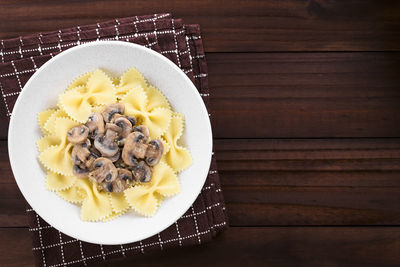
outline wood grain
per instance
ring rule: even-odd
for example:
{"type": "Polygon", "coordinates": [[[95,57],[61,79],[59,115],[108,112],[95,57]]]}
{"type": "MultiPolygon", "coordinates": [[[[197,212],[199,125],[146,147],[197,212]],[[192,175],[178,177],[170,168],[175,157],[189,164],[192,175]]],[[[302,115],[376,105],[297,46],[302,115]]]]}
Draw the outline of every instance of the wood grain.
{"type": "MultiPolygon", "coordinates": [[[[396,225],[400,223],[400,166],[400,139],[259,139],[234,139],[230,140],[216,140],[215,147],[220,174],[231,225],[236,226],[300,225],[396,225]]],[[[7,160],[6,141],[0,143],[0,165],[3,169],[2,186],[3,192],[0,196],[0,226],[26,226],[24,201],[14,181],[8,166],[7,160]]]]}
{"type": "Polygon", "coordinates": [[[212,120],[214,137],[221,138],[283,138],[352,137],[400,137],[400,93],[399,86],[400,54],[396,53],[385,54],[377,53],[266,53],[259,54],[250,53],[238,54],[208,54],[211,103],[213,112],[212,120]]]}
{"type": "MultiPolygon", "coordinates": [[[[209,265],[211,261],[214,266],[236,266],[247,264],[254,266],[369,266],[395,266],[400,264],[400,259],[396,256],[399,247],[400,229],[395,227],[365,227],[361,228],[343,227],[322,227],[318,228],[300,227],[235,227],[227,230],[210,243],[199,246],[173,249],[162,252],[142,255],[121,261],[115,261],[94,266],[159,266],[161,261],[164,266],[200,266],[209,265]]],[[[0,230],[0,236],[2,240],[0,244],[0,261],[3,266],[30,266],[34,263],[30,247],[30,238],[26,228],[9,228],[0,230]]]]}
{"type": "MultiPolygon", "coordinates": [[[[212,119],[214,138],[289,138],[370,137],[400,137],[400,77],[400,53],[392,53],[228,53],[207,54],[211,94],[212,119]]],[[[0,127],[0,138],[7,138],[7,126],[0,127]]]]}
{"type": "MultiPolygon", "coordinates": [[[[157,266],[161,264],[169,266],[205,265],[254,266],[400,266],[400,260],[400,112],[400,52],[400,2],[395,0],[373,1],[302,0],[260,1],[255,0],[243,1],[238,0],[152,1],[104,0],[98,1],[0,0],[0,39],[85,24],[133,15],[170,12],[188,23],[200,23],[209,69],[209,82],[211,93],[212,120],[216,152],[231,228],[208,244],[135,257],[131,259],[103,264],[97,266],[157,266]]],[[[26,228],[25,203],[14,181],[8,161],[6,142],[7,132],[6,122],[0,122],[0,183],[2,190],[0,196],[0,266],[33,266],[30,236],[26,228]]]]}
{"type": "Polygon", "coordinates": [[[228,0],[218,1],[205,0],[189,1],[174,0],[170,1],[147,1],[143,0],[133,2],[126,0],[110,1],[51,1],[47,0],[39,1],[24,1],[0,0],[0,38],[7,38],[42,31],[52,30],[101,21],[118,17],[123,17],[141,14],[164,13],[170,11],[177,17],[182,17],[186,23],[196,23],[201,24],[206,52],[297,51],[393,51],[400,49],[400,4],[397,0],[385,1],[359,1],[355,0],[343,1],[310,0],[297,1],[293,0],[273,1],[232,1],[228,0]]]}

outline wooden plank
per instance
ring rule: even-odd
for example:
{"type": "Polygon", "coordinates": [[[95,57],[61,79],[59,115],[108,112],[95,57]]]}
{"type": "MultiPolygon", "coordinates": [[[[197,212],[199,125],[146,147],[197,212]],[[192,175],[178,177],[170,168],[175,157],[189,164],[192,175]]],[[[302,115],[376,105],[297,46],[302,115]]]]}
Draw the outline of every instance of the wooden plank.
{"type": "MultiPolygon", "coordinates": [[[[207,54],[211,94],[212,119],[214,138],[291,138],[302,137],[306,138],[329,137],[400,137],[400,92],[399,87],[400,53],[258,53],[218,54],[207,54]]],[[[7,127],[0,127],[0,138],[7,138],[7,127]]]]}
{"type": "MultiPolygon", "coordinates": [[[[256,140],[216,140],[215,147],[226,202],[231,225],[241,226],[274,225],[396,225],[400,223],[400,152],[400,139],[272,139],[256,140]]],[[[0,144],[0,167],[3,166],[1,183],[3,192],[0,196],[0,226],[26,226],[24,201],[11,175],[11,171],[6,167],[7,157],[6,144],[3,140],[0,144]]]]}
{"type": "Polygon", "coordinates": [[[213,115],[212,119],[214,138],[291,138],[302,137],[306,138],[329,137],[400,137],[400,91],[398,87],[398,75],[400,64],[400,54],[396,53],[267,53],[258,54],[247,53],[243,54],[207,54],[213,115]]]}
{"type": "Polygon", "coordinates": [[[0,228],[0,262],[2,266],[34,266],[34,260],[32,250],[32,242],[30,234],[27,228],[0,228]]]}
{"type": "MultiPolygon", "coordinates": [[[[211,261],[214,266],[238,266],[246,263],[255,266],[277,265],[282,266],[392,266],[400,265],[399,249],[400,227],[365,227],[361,228],[349,227],[292,227],[288,228],[282,227],[235,227],[228,230],[209,243],[198,246],[172,249],[157,253],[141,255],[127,259],[101,264],[96,266],[159,266],[160,262],[167,266],[200,266],[209,265],[211,261]]],[[[3,266],[29,266],[33,264],[32,253],[30,249],[30,237],[27,230],[22,228],[2,228],[0,232],[0,261],[3,266]]]]}
{"type": "MultiPolygon", "coordinates": [[[[255,226],[278,225],[398,225],[400,221],[400,199],[399,195],[400,187],[389,188],[385,187],[359,187],[355,188],[343,187],[296,187],[244,186],[233,187],[224,185],[223,188],[231,226],[255,226]]],[[[18,192],[18,196],[8,198],[10,193],[0,196],[0,227],[28,226],[25,214],[25,201],[19,192],[15,184],[2,184],[3,188],[13,193],[18,192]]]]}
{"type": "Polygon", "coordinates": [[[186,23],[197,23],[201,25],[205,42],[205,48],[207,52],[280,51],[356,51],[399,50],[400,46],[399,30],[400,26],[399,14],[400,8],[399,2],[395,0],[389,1],[324,1],[320,0],[300,1],[289,0],[279,1],[230,1],[226,0],[222,1],[137,1],[133,4],[129,0],[110,1],[49,1],[20,1],[2,0],[0,12],[0,38],[5,38],[85,24],[121,17],[144,14],[171,12],[177,17],[183,17],[186,23]]]}

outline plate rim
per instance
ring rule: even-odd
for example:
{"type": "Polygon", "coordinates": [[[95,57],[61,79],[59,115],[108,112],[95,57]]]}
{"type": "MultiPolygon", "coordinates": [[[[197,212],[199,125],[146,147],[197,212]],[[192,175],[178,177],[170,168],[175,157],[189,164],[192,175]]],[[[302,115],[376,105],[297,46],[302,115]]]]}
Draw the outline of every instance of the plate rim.
{"type": "MultiPolygon", "coordinates": [[[[207,159],[207,169],[202,176],[203,181],[198,189],[188,204],[188,210],[193,205],[203,188],[208,176],[208,172],[211,166],[213,146],[213,138],[211,124],[207,109],[196,87],[186,74],[173,62],[161,54],[146,47],[133,43],[118,41],[96,41],[76,46],[62,52],[53,57],[46,62],[30,77],[20,93],[14,105],[13,110],[18,110],[21,102],[26,92],[25,88],[29,87],[33,80],[50,65],[55,61],[62,57],[75,52],[77,50],[95,46],[112,45],[120,45],[130,47],[134,49],[138,49],[154,55],[159,59],[165,62],[182,76],[190,86],[196,97],[200,102],[203,115],[206,119],[207,129],[209,139],[208,139],[210,146],[209,150],[210,152],[207,159]]],[[[40,211],[32,197],[24,188],[22,184],[22,179],[18,179],[15,174],[15,170],[17,167],[16,161],[18,160],[13,152],[13,145],[14,141],[12,137],[11,138],[15,123],[15,118],[13,111],[9,122],[8,137],[8,152],[10,164],[13,175],[18,187],[25,199],[34,211],[40,211]]],[[[60,230],[58,227],[47,221],[52,221],[49,217],[38,212],[36,213],[51,226],[61,232],[76,239],[95,244],[111,245],[126,244],[143,240],[163,231],[176,222],[187,210],[184,210],[179,216],[175,216],[173,222],[167,224],[160,230],[150,232],[146,237],[138,239],[130,238],[116,242],[108,241],[99,243],[98,240],[79,236],[78,237],[69,231],[60,230]]],[[[106,222],[95,222],[98,223],[108,223],[106,222]]]]}

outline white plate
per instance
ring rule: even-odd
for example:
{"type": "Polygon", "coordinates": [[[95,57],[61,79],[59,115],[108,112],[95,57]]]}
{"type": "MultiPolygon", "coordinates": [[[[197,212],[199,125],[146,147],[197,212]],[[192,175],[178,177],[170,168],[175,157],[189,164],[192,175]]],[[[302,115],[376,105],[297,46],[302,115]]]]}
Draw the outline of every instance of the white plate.
{"type": "Polygon", "coordinates": [[[188,77],[172,62],[163,56],[151,50],[141,46],[125,42],[111,41],[101,41],[74,47],[56,56],[43,65],[27,82],[17,100],[12,113],[8,136],[8,148],[12,170],[17,183],[23,195],[35,211],[48,223],[60,231],[72,237],[88,242],[100,244],[123,244],[141,240],[156,234],[170,226],[188,210],[200,192],[207,176],[211,160],[212,146],[212,133],[208,113],[198,92],[188,77]],[[186,122],[185,131],[183,138],[193,157],[193,164],[186,170],[178,175],[182,187],[179,194],[164,201],[154,216],[150,218],[141,217],[130,212],[109,222],[84,222],[79,217],[80,207],[67,202],[45,188],[45,173],[37,160],[38,154],[35,142],[42,134],[38,125],[37,115],[40,111],[56,106],[58,97],[72,80],[83,73],[99,68],[114,75],[120,75],[129,67],[136,67],[154,85],[164,93],[176,111],[184,114],[186,122]]]}

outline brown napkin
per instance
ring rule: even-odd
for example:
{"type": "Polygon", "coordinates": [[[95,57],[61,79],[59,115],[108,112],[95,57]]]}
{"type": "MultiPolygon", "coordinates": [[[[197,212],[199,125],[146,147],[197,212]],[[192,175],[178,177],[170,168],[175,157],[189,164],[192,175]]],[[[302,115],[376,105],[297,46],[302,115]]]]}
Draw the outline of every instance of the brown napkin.
{"type": "MultiPolygon", "coordinates": [[[[164,55],[180,67],[195,84],[209,110],[209,93],[207,68],[199,25],[184,25],[182,20],[172,18],[170,14],[153,14],[155,15],[139,16],[117,19],[100,23],[22,37],[1,41],[0,48],[0,87],[3,102],[0,106],[0,119],[9,118],[18,95],[29,78],[39,67],[56,54],[71,47],[96,40],[118,40],[136,43],[152,49],[164,55]]],[[[213,155],[208,177],[200,194],[192,206],[180,219],[165,230],[156,235],[142,241],[129,244],[112,246],[87,243],[72,238],[60,232],[48,224],[35,213],[31,208],[27,209],[30,230],[33,238],[33,249],[36,265],[49,267],[73,265],[78,266],[119,258],[166,249],[172,247],[200,244],[209,241],[219,232],[227,227],[227,218],[214,155],[213,155]]]]}

